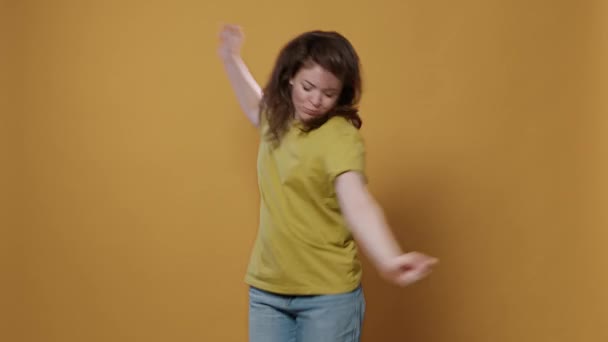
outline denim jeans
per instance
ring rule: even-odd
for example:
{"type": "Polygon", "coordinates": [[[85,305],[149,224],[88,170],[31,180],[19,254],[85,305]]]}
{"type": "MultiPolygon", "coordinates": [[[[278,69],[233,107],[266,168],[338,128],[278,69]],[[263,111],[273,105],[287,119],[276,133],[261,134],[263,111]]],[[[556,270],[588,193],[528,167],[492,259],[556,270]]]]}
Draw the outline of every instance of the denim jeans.
{"type": "Polygon", "coordinates": [[[249,293],[249,342],[359,342],[365,310],[365,301],[363,291],[361,287],[349,293],[330,295],[300,296],[293,296],[270,293],[250,286],[249,293]]]}

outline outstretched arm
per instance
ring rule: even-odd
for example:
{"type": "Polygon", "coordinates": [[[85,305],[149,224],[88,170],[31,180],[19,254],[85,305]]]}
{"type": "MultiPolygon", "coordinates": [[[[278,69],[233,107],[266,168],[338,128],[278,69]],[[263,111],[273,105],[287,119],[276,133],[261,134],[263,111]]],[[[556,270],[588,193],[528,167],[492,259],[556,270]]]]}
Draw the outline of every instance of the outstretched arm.
{"type": "Polygon", "coordinates": [[[262,95],[262,90],[251,74],[241,57],[240,51],[244,38],[241,28],[234,25],[225,25],[220,32],[220,44],[218,52],[222,61],[229,80],[234,91],[241,108],[251,123],[257,127],[259,124],[259,106],[262,95]]]}
{"type": "Polygon", "coordinates": [[[348,225],[355,239],[383,277],[389,281],[401,286],[408,285],[421,279],[430,273],[433,265],[437,263],[436,259],[417,252],[403,253],[387,224],[382,210],[368,190],[361,175],[356,172],[351,171],[338,176],[335,182],[335,186],[342,212],[348,225]]]}

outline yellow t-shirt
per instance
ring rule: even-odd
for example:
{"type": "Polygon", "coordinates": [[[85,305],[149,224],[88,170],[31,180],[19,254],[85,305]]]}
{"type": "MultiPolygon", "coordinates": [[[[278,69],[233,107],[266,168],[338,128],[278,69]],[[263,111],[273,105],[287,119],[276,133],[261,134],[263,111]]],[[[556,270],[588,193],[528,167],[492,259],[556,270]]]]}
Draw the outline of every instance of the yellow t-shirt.
{"type": "Polygon", "coordinates": [[[261,140],[258,156],[258,180],[260,195],[260,218],[258,234],[253,249],[245,281],[250,285],[271,292],[298,295],[327,294],[344,293],[355,289],[361,281],[361,266],[357,254],[357,247],[341,213],[333,182],[337,176],[348,171],[357,171],[364,175],[364,143],[358,129],[343,117],[333,117],[320,127],[308,133],[302,131],[295,120],[277,147],[266,140],[267,125],[264,119],[261,123],[261,140]]]}

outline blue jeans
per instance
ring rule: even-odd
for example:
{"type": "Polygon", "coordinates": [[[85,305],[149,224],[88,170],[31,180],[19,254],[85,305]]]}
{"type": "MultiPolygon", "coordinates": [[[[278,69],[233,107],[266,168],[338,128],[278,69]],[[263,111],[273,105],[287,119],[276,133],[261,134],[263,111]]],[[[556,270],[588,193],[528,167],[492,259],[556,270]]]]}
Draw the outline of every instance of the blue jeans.
{"type": "Polygon", "coordinates": [[[363,291],[361,287],[349,293],[330,295],[302,296],[292,296],[270,293],[250,286],[249,293],[250,300],[249,307],[249,342],[359,342],[365,309],[365,301],[363,291]]]}

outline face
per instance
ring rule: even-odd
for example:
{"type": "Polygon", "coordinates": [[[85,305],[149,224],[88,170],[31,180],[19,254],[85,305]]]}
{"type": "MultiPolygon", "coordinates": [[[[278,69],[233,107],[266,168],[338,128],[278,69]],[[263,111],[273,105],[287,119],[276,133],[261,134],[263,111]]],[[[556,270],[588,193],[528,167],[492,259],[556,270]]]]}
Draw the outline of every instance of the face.
{"type": "Polygon", "coordinates": [[[294,105],[296,118],[302,122],[325,115],[333,108],[339,98],[342,87],[342,82],[331,73],[317,64],[313,64],[309,66],[302,67],[290,81],[292,88],[291,96],[294,105]]]}

